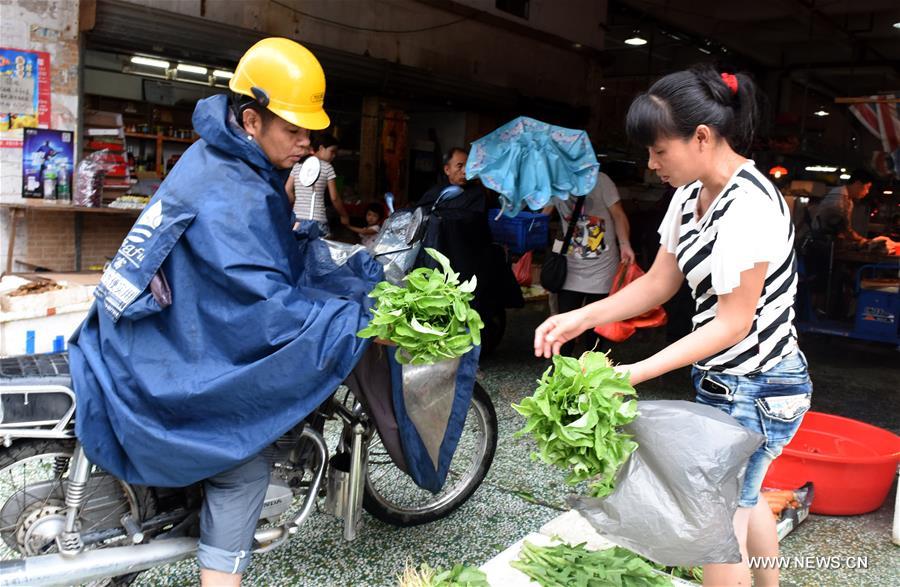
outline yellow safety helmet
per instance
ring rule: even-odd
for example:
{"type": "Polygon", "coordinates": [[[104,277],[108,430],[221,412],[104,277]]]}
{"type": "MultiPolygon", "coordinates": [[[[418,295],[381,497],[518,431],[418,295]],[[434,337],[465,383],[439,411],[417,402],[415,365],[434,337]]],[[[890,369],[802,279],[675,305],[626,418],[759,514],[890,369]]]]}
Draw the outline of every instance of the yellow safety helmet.
{"type": "Polygon", "coordinates": [[[325,77],[322,67],[314,55],[307,49],[294,41],[284,38],[271,37],[261,40],[250,48],[242,57],[229,83],[230,89],[234,92],[255,98],[260,104],[281,118],[299,127],[311,130],[326,129],[331,123],[323,108],[325,92],[325,77]]]}

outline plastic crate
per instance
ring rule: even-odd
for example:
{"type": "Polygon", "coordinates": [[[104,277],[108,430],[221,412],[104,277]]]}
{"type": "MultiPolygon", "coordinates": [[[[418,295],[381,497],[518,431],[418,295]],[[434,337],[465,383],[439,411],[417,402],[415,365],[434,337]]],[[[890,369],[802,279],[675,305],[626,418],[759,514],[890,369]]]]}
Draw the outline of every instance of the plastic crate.
{"type": "Polygon", "coordinates": [[[549,216],[538,213],[520,212],[516,217],[508,217],[503,215],[498,218],[499,209],[492,209],[488,211],[490,228],[494,241],[508,246],[513,253],[520,254],[530,250],[546,248],[548,244],[549,230],[549,216]]]}

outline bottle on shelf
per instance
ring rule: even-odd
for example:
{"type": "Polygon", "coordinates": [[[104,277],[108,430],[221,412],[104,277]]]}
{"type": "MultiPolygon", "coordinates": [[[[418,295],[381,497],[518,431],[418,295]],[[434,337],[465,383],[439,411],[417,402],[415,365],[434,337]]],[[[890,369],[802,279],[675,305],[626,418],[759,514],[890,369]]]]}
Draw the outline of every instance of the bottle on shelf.
{"type": "Polygon", "coordinates": [[[68,163],[64,158],[58,165],[57,190],[57,199],[66,202],[71,202],[71,194],[70,173],[68,163]]]}
{"type": "Polygon", "coordinates": [[[56,192],[57,184],[57,172],[55,167],[52,162],[48,162],[43,173],[43,198],[46,200],[55,200],[57,196],[56,192]]]}

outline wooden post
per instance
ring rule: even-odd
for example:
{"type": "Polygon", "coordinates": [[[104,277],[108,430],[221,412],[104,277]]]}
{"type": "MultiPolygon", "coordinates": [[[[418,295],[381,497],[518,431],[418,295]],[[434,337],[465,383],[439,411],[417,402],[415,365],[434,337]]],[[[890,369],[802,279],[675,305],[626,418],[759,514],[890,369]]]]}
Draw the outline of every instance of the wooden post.
{"type": "Polygon", "coordinates": [[[380,105],[379,96],[367,96],[363,98],[361,128],[360,126],[359,192],[363,201],[378,201],[381,195],[376,193],[378,188],[377,183],[378,157],[379,157],[380,105]]]}
{"type": "Polygon", "coordinates": [[[20,210],[15,208],[10,208],[10,222],[9,239],[7,251],[7,258],[5,274],[11,274],[13,269],[14,253],[14,248],[16,237],[17,226],[19,218],[24,217],[24,210],[20,210]]]}

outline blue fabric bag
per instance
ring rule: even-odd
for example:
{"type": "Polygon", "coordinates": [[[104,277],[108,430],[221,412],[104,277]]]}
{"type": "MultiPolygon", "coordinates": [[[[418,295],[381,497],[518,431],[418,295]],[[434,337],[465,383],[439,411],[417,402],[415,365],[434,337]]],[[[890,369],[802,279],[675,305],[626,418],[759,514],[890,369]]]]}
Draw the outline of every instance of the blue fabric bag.
{"type": "MultiPolygon", "coordinates": [[[[394,410],[407,467],[406,471],[417,485],[434,493],[439,492],[444,484],[463,429],[474,389],[475,379],[481,347],[477,346],[458,359],[458,366],[453,377],[452,390],[447,396],[449,401],[446,412],[435,406],[417,406],[409,404],[410,396],[404,392],[404,378],[403,367],[395,359],[395,349],[389,349],[394,410]],[[417,411],[420,418],[425,411],[429,426],[417,426],[417,411]],[[437,442],[428,441],[429,436],[437,442]]],[[[430,365],[420,366],[427,372],[430,365]]]]}

